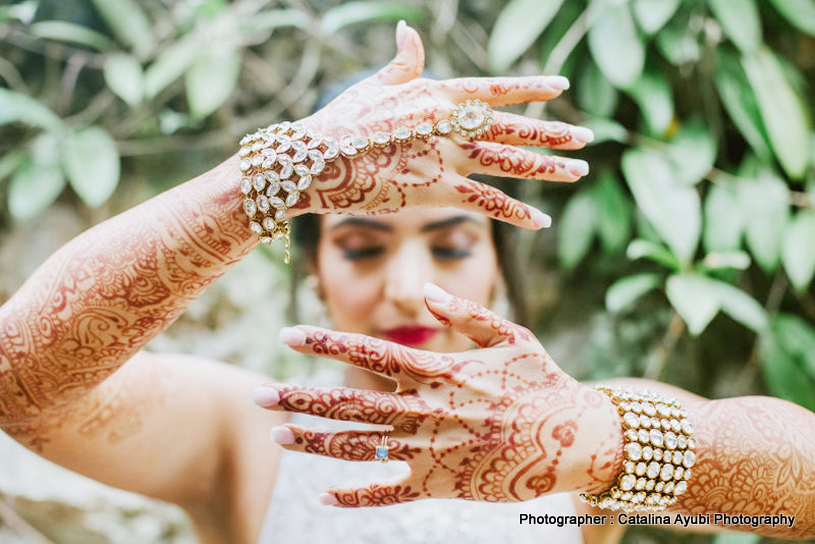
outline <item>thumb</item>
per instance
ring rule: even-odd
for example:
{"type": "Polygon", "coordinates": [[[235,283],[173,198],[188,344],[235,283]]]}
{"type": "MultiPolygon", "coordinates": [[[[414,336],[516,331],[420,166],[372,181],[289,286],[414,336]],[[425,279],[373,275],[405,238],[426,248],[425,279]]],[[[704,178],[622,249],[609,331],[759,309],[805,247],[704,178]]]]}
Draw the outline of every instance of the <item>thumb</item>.
{"type": "Polygon", "coordinates": [[[405,83],[420,76],[424,68],[424,49],[421,39],[416,31],[402,20],[398,23],[396,31],[397,53],[391,62],[372,76],[374,82],[384,85],[396,85],[405,83]]]}

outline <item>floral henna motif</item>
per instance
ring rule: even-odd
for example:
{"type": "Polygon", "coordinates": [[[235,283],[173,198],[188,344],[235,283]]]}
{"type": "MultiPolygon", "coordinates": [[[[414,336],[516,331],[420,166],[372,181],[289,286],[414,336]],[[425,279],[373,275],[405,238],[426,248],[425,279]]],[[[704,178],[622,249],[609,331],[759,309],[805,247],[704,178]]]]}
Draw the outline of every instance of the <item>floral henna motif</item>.
{"type": "Polygon", "coordinates": [[[338,501],[338,506],[352,507],[377,506],[383,506],[412,501],[420,498],[420,493],[416,491],[409,486],[389,486],[373,485],[368,488],[348,491],[339,491],[334,493],[338,501]]]}
{"type": "Polygon", "coordinates": [[[524,221],[532,217],[529,208],[522,203],[514,201],[504,193],[493,187],[473,180],[466,179],[465,181],[454,186],[457,191],[463,195],[463,202],[471,203],[482,209],[487,214],[498,219],[504,218],[508,219],[513,217],[524,221]]]}
{"type": "MultiPolygon", "coordinates": [[[[375,461],[375,448],[380,445],[380,435],[374,434],[359,434],[352,432],[324,432],[309,430],[304,430],[301,436],[295,437],[295,443],[301,446],[307,452],[352,461],[375,461]]],[[[412,448],[396,439],[388,439],[389,459],[404,461],[411,459],[420,452],[420,448],[412,448]]]]}
{"type": "Polygon", "coordinates": [[[562,164],[558,165],[555,157],[529,153],[521,153],[517,147],[492,144],[488,142],[466,142],[461,145],[463,149],[469,151],[469,157],[485,167],[494,167],[504,174],[515,177],[528,178],[543,174],[554,174],[558,167],[563,168],[562,164]]]}

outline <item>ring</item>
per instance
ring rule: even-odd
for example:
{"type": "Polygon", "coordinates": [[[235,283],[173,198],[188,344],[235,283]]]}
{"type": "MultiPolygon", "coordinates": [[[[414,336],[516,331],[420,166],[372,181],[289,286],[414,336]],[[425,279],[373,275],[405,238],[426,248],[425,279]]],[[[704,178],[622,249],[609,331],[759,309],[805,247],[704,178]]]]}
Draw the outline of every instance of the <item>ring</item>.
{"type": "Polygon", "coordinates": [[[456,106],[452,113],[451,120],[452,128],[461,135],[467,138],[475,138],[481,135],[489,129],[493,122],[493,112],[489,105],[477,99],[475,100],[469,100],[456,106]]]}
{"type": "Polygon", "coordinates": [[[383,463],[388,463],[388,458],[389,452],[388,443],[389,437],[386,432],[382,437],[380,444],[375,449],[375,458],[379,460],[383,463]]]}

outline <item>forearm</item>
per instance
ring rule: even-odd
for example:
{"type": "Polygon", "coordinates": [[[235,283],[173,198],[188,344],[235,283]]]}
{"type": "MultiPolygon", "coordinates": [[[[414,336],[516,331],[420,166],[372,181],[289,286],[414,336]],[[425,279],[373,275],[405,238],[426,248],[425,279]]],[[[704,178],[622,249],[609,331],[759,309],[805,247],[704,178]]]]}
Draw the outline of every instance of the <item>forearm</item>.
{"type": "Polygon", "coordinates": [[[237,163],[234,157],[212,170],[98,225],[72,240],[47,260],[0,310],[0,426],[9,433],[26,432],[27,423],[47,408],[78,397],[103,380],[176,319],[187,305],[255,245],[255,238],[247,228],[236,181],[237,163]]]}

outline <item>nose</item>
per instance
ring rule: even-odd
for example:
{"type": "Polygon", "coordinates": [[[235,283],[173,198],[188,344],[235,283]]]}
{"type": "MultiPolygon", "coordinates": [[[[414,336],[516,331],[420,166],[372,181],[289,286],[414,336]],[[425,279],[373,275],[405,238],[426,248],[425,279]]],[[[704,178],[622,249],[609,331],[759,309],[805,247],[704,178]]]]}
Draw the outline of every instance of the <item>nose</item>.
{"type": "Polygon", "coordinates": [[[432,257],[427,248],[421,241],[408,241],[402,242],[389,261],[385,271],[384,294],[385,299],[390,301],[404,313],[414,316],[424,308],[423,286],[425,282],[434,282],[432,257]]]}

